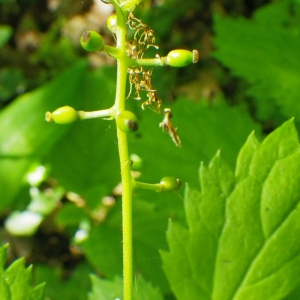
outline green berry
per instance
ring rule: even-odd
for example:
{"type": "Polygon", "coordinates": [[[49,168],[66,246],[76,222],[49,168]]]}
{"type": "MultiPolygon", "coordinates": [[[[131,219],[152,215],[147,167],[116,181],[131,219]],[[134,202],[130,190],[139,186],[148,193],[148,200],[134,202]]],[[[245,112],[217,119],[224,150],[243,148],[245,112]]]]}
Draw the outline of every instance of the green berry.
{"type": "Polygon", "coordinates": [[[143,160],[136,154],[131,154],[130,157],[131,162],[132,160],[132,165],[131,169],[137,171],[141,170],[143,164],[143,160]]]}
{"type": "Polygon", "coordinates": [[[95,31],[85,31],[81,37],[80,42],[82,47],[86,50],[91,52],[100,51],[103,49],[104,43],[103,37],[95,31]]]}
{"type": "Polygon", "coordinates": [[[173,67],[184,67],[189,65],[189,64],[197,62],[198,60],[199,55],[197,50],[193,50],[193,52],[187,50],[177,49],[178,50],[173,50],[169,52],[166,58],[166,64],[167,64],[173,67]]]}
{"type": "Polygon", "coordinates": [[[162,184],[163,188],[162,191],[174,191],[178,190],[181,186],[182,184],[180,180],[173,177],[165,177],[161,179],[160,184],[162,184]]]}
{"type": "Polygon", "coordinates": [[[68,124],[73,122],[78,119],[78,115],[76,110],[73,108],[69,106],[65,106],[57,109],[53,112],[47,112],[45,118],[47,122],[49,122],[53,121],[58,124],[68,124]]]}
{"type": "Polygon", "coordinates": [[[137,118],[131,111],[127,111],[125,110],[118,114],[116,118],[117,127],[123,132],[125,133],[129,133],[134,132],[138,130],[138,122],[137,118]]]}
{"type": "Polygon", "coordinates": [[[107,20],[107,26],[110,31],[115,34],[116,34],[117,22],[117,16],[114,14],[110,16],[107,20]]]}

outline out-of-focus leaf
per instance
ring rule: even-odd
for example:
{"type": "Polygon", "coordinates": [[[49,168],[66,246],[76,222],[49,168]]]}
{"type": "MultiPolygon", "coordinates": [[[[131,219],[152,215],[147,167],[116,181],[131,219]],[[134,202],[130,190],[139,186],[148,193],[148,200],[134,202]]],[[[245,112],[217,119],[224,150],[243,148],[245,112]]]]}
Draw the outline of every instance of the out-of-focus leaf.
{"type": "Polygon", "coordinates": [[[7,43],[11,36],[13,32],[12,28],[8,25],[0,25],[0,49],[7,43]]]}
{"type": "MultiPolygon", "coordinates": [[[[123,295],[123,281],[121,277],[115,277],[112,281],[101,279],[94,275],[91,275],[92,287],[92,291],[89,295],[88,300],[109,300],[122,299],[123,295]]],[[[163,300],[162,296],[158,289],[153,287],[152,285],[148,283],[140,276],[136,276],[135,279],[134,287],[133,300],[163,300]]]]}
{"type": "Polygon", "coordinates": [[[289,117],[293,116],[297,117],[300,116],[300,91],[298,87],[300,72],[300,62],[299,58],[300,44],[299,36],[300,14],[300,5],[299,1],[279,1],[271,4],[267,7],[257,11],[252,21],[244,18],[235,19],[220,17],[216,17],[214,28],[216,35],[214,42],[217,49],[214,56],[230,69],[234,75],[244,78],[252,86],[247,92],[257,100],[258,113],[260,118],[265,119],[272,117],[278,118],[278,110],[285,116],[289,117]],[[298,19],[298,26],[293,26],[288,21],[292,20],[291,15],[296,15],[298,19]]]}
{"type": "Polygon", "coordinates": [[[0,101],[5,101],[21,92],[25,90],[24,82],[23,73],[21,69],[19,68],[4,68],[0,69],[0,101]]]}
{"type": "MultiPolygon", "coordinates": [[[[141,274],[145,279],[150,281],[155,285],[160,287],[163,292],[169,289],[164,275],[161,269],[161,261],[159,256],[158,249],[166,249],[166,245],[164,233],[167,225],[168,215],[164,212],[157,209],[154,205],[135,198],[133,206],[133,236],[134,258],[134,269],[137,274],[141,274]]],[[[116,206],[109,215],[106,223],[97,226],[93,228],[87,241],[83,246],[87,257],[90,262],[106,276],[111,279],[117,274],[122,275],[122,236],[121,213],[121,203],[117,202],[116,206]]]]}
{"type": "Polygon", "coordinates": [[[84,263],[80,263],[71,274],[70,278],[63,280],[61,278],[61,271],[57,268],[51,268],[47,266],[43,265],[36,265],[34,268],[34,278],[36,282],[46,281],[45,290],[45,294],[47,299],[56,300],[64,300],[87,299],[87,294],[90,289],[90,284],[89,275],[92,271],[91,267],[84,263]]]}
{"type": "Polygon", "coordinates": [[[46,110],[52,111],[58,107],[68,104],[77,108],[82,101],[83,91],[82,82],[87,70],[87,61],[81,61],[56,79],[34,91],[22,95],[0,113],[0,145],[0,192],[1,198],[0,207],[0,211],[9,204],[17,193],[22,183],[22,179],[30,164],[42,156],[59,140],[69,131],[72,125],[68,126],[59,126],[55,124],[46,123],[44,118],[46,110]]]}
{"type": "Polygon", "coordinates": [[[121,277],[115,277],[113,281],[112,281],[101,279],[94,275],[91,275],[92,288],[92,292],[89,293],[88,298],[90,300],[94,300],[99,299],[103,300],[118,299],[122,299],[123,293],[123,281],[121,277]]]}
{"type": "MultiPolygon", "coordinates": [[[[48,161],[52,167],[52,174],[68,189],[83,195],[87,195],[98,186],[105,185],[111,189],[120,181],[119,161],[118,156],[116,134],[115,122],[101,119],[96,119],[76,123],[72,128],[66,137],[60,140],[48,155],[48,161]]],[[[83,88],[82,96],[84,101],[79,110],[85,110],[90,111],[109,108],[114,104],[116,72],[115,68],[103,68],[87,74],[81,84],[83,88]]]]}
{"type": "MultiPolygon", "coordinates": [[[[138,179],[142,181],[155,183],[165,176],[173,176],[180,179],[183,183],[187,182],[193,186],[197,185],[196,175],[198,175],[199,161],[209,162],[212,156],[218,149],[222,150],[223,155],[232,167],[235,165],[235,158],[249,133],[254,130],[260,135],[261,131],[258,124],[254,123],[247,112],[241,108],[235,107],[230,107],[226,104],[209,105],[205,103],[197,103],[181,98],[176,101],[174,105],[170,106],[172,110],[173,116],[171,120],[182,142],[182,148],[176,147],[169,135],[162,132],[158,125],[162,121],[163,117],[148,111],[141,115],[139,134],[135,137],[130,138],[130,147],[143,161],[142,176],[138,179]]],[[[160,200],[169,196],[165,193],[158,196],[160,200]]],[[[159,202],[164,204],[163,200],[159,202]]]]}
{"type": "Polygon", "coordinates": [[[67,203],[59,210],[56,216],[56,222],[60,225],[68,226],[76,225],[78,226],[80,222],[87,218],[87,215],[85,214],[83,209],[71,203],[67,203]]]}

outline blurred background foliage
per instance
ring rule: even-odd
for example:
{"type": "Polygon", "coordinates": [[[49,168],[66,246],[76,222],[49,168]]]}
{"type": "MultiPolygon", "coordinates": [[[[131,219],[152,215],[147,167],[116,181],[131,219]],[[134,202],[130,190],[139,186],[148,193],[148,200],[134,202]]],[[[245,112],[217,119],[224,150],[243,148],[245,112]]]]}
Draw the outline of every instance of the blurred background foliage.
{"type": "MultiPolygon", "coordinates": [[[[9,260],[25,255],[27,265],[34,262],[36,283],[46,281],[47,299],[84,299],[90,289],[89,274],[94,273],[110,279],[122,274],[121,245],[121,230],[120,175],[114,121],[92,120],[65,126],[49,124],[44,121],[45,112],[67,104],[79,110],[94,110],[109,108],[114,100],[116,68],[115,61],[101,53],[85,53],[79,46],[79,38],[84,30],[91,29],[101,33],[107,44],[114,45],[114,38],[106,27],[106,19],[113,11],[113,6],[90,0],[0,0],[0,201],[1,241],[10,243],[9,260]]],[[[147,56],[164,55],[176,48],[199,49],[201,57],[197,64],[182,69],[162,68],[154,70],[153,83],[163,101],[163,107],[172,107],[174,123],[182,140],[182,148],[176,148],[171,139],[158,128],[163,117],[149,110],[141,110],[140,102],[129,99],[126,105],[140,118],[140,131],[129,138],[134,174],[139,180],[156,183],[164,176],[173,176],[199,189],[198,172],[200,162],[208,163],[219,148],[233,170],[238,152],[252,130],[260,137],[273,130],[285,120],[294,116],[299,125],[300,108],[299,104],[300,0],[269,1],[227,0],[163,0],[149,1],[145,0],[134,13],[154,30],[159,50],[149,49],[147,56]]],[[[158,249],[166,249],[165,231],[169,217],[185,223],[182,205],[183,188],[179,193],[157,194],[146,191],[136,191],[134,197],[134,270],[172,299],[170,289],[161,268],[158,249]]]]}

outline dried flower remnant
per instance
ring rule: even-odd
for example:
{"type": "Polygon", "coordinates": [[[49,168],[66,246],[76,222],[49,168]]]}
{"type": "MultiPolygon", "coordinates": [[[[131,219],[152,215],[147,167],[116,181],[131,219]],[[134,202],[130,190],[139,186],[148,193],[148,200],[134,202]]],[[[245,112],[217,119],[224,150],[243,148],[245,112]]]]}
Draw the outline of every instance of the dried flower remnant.
{"type": "MultiPolygon", "coordinates": [[[[152,69],[146,70],[143,66],[138,68],[128,68],[130,88],[129,95],[126,97],[129,98],[132,92],[134,86],[136,96],[133,98],[137,100],[142,100],[141,92],[145,90],[147,99],[142,104],[142,109],[148,107],[157,113],[161,114],[161,100],[159,99],[156,91],[153,87],[151,81],[152,69]]],[[[134,16],[131,12],[128,17],[127,26],[128,24],[129,28],[135,31],[133,41],[127,43],[127,54],[130,58],[137,59],[142,59],[145,52],[149,47],[154,47],[158,50],[158,45],[155,45],[155,40],[154,31],[145,24],[139,19],[134,16]]]]}
{"type": "Polygon", "coordinates": [[[170,108],[167,108],[163,111],[165,112],[165,116],[163,120],[159,125],[160,129],[161,127],[163,131],[167,131],[172,139],[176,146],[181,147],[181,141],[179,136],[177,133],[177,128],[175,128],[170,120],[171,117],[172,119],[172,113],[170,108]]]}

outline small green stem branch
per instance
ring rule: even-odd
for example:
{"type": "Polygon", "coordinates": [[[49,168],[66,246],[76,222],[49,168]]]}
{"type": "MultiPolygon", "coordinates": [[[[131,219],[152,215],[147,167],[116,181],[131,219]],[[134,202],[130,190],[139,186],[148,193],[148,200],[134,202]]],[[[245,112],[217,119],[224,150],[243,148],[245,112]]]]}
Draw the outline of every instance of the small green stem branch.
{"type": "Polygon", "coordinates": [[[165,61],[166,57],[159,57],[159,58],[141,59],[133,60],[132,64],[134,65],[132,66],[166,66],[166,65],[165,61]]]}
{"type": "Polygon", "coordinates": [[[103,110],[87,112],[83,111],[79,111],[77,112],[78,114],[79,120],[83,120],[97,118],[109,118],[114,117],[114,107],[112,108],[103,110]]]}
{"type": "Polygon", "coordinates": [[[151,184],[142,182],[134,181],[134,189],[146,189],[158,192],[162,192],[164,190],[164,186],[163,185],[159,183],[155,184],[151,184]]]}
{"type": "Polygon", "coordinates": [[[118,59],[118,58],[120,54],[118,49],[117,48],[106,45],[103,45],[103,47],[101,51],[104,52],[113,57],[116,59],[118,59]]]}
{"type": "MultiPolygon", "coordinates": [[[[127,135],[124,133],[117,127],[117,134],[121,169],[122,191],[122,218],[123,240],[123,300],[132,300],[133,294],[133,260],[132,237],[132,188],[133,190],[132,181],[133,183],[130,171],[130,161],[128,152],[127,135]]],[[[115,109],[116,115],[125,110],[125,99],[128,61],[126,53],[126,24],[124,12],[116,4],[117,24],[116,32],[118,56],[117,75],[117,86],[115,104],[115,109]]]]}

